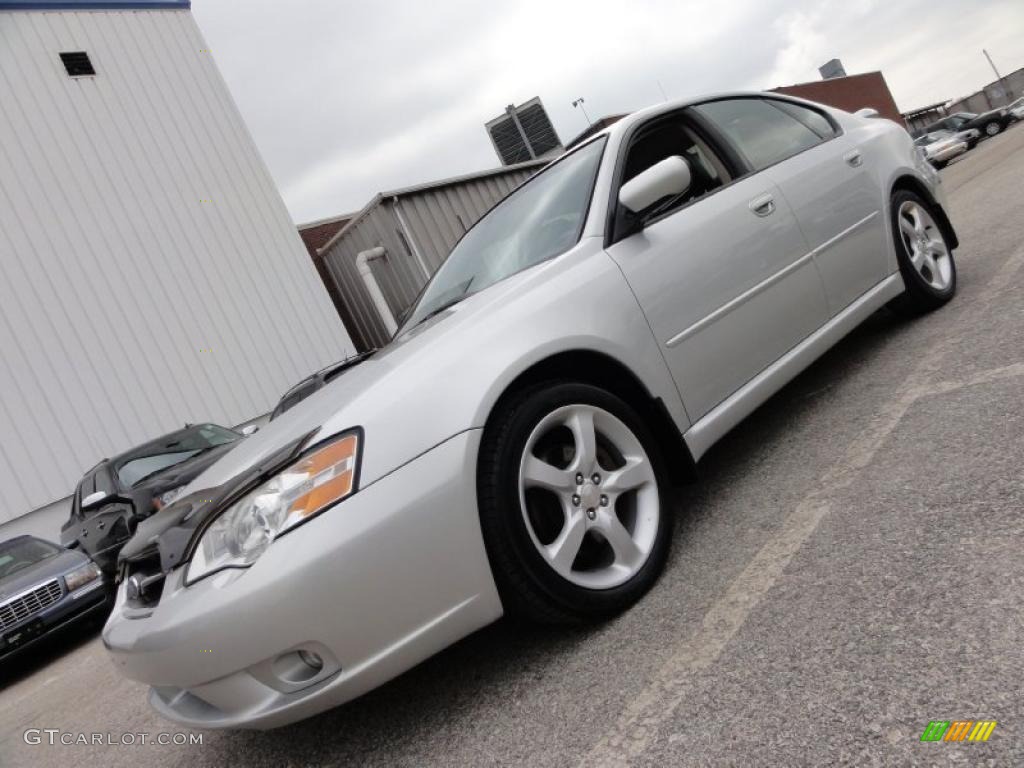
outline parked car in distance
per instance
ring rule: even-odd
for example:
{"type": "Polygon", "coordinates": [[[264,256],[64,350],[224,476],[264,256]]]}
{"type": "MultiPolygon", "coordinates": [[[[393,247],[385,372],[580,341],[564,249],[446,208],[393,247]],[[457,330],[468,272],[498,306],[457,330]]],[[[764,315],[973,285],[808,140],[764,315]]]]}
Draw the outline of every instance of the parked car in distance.
{"type": "Polygon", "coordinates": [[[1016,121],[1024,120],[1024,96],[1011,103],[1005,108],[1008,112],[1013,120],[1016,121]]]}
{"type": "Polygon", "coordinates": [[[268,421],[273,421],[284,413],[340,375],[346,370],[368,358],[376,350],[369,350],[350,357],[345,360],[331,364],[305,378],[285,392],[271,413],[268,421]]]}
{"type": "Polygon", "coordinates": [[[498,203],[461,237],[389,344],[276,419],[195,479],[174,503],[143,522],[122,551],[117,604],[103,631],[104,644],[122,674],[150,685],[150,703],[161,715],[195,728],[271,728],[309,716],[374,688],[504,614],[559,624],[601,621],[629,608],[653,585],[668,558],[674,509],[669,481],[692,479],[694,463],[723,435],[876,310],[887,305],[906,315],[935,310],[956,292],[955,233],[947,215],[941,180],[902,126],[777,94],[743,93],[663,104],[629,115],[557,158],[498,203]]]}
{"type": "Polygon", "coordinates": [[[24,535],[0,542],[0,661],[81,620],[105,618],[111,602],[106,580],[98,567],[86,555],[31,536],[24,535]]]}
{"type": "Polygon", "coordinates": [[[968,142],[950,131],[942,130],[925,134],[914,141],[915,145],[922,149],[927,160],[937,168],[943,168],[954,158],[967,152],[968,148],[968,142]]]}
{"type": "Polygon", "coordinates": [[[87,471],[74,491],[70,516],[61,529],[62,545],[83,550],[109,575],[114,575],[118,551],[134,532],[138,522],[174,500],[188,483],[232,448],[244,435],[224,427],[209,423],[187,426],[111,458],[104,459],[87,471]]]}
{"type": "Polygon", "coordinates": [[[971,128],[955,132],[955,135],[958,139],[963,140],[967,145],[968,150],[973,149],[977,144],[980,139],[981,134],[979,130],[971,128]]]}
{"type": "MultiPolygon", "coordinates": [[[[1008,111],[1004,108],[990,111],[980,114],[960,112],[949,115],[926,126],[925,131],[929,133],[941,130],[947,130],[955,133],[971,129],[979,130],[979,139],[983,136],[991,137],[996,135],[1006,128],[1012,121],[1008,111]]],[[[968,145],[972,149],[977,140],[972,144],[968,145]]]]}

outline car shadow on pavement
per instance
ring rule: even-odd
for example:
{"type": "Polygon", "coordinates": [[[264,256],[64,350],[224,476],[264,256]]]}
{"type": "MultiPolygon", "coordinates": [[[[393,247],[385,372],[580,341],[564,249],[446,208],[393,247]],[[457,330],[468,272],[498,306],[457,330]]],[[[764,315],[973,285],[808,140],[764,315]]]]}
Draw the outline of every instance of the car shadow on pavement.
{"type": "MultiPolygon", "coordinates": [[[[495,723],[496,711],[503,712],[529,696],[551,667],[572,660],[575,651],[602,628],[532,627],[502,619],[450,647],[392,681],[350,703],[295,724],[268,732],[236,731],[222,734],[221,748],[236,754],[257,754],[268,763],[289,764],[293,756],[290,745],[303,743],[320,752],[304,754],[303,759],[311,763],[355,760],[378,763],[385,754],[419,754],[418,741],[436,742],[439,733],[451,733],[451,722],[458,721],[459,738],[487,740],[486,729],[495,723]]],[[[684,557],[693,518],[715,513],[715,500],[706,490],[715,480],[749,469],[755,453],[783,438],[795,417],[811,406],[817,393],[828,391],[853,368],[866,363],[889,337],[896,337],[913,324],[883,310],[876,313],[756,411],[712,449],[701,462],[699,482],[679,489],[676,509],[680,510],[674,535],[673,558],[684,557]]],[[[506,711],[509,717],[524,716],[524,711],[506,711]]]]}
{"type": "Polygon", "coordinates": [[[84,620],[53,635],[42,638],[39,642],[0,661],[0,691],[34,675],[97,637],[106,618],[102,620],[84,620]]]}

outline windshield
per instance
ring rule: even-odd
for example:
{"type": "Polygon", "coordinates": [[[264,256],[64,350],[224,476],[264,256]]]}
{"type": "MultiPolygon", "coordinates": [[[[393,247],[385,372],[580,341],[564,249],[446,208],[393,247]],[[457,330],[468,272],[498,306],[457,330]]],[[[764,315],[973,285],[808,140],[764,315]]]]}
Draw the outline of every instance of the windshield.
{"type": "Polygon", "coordinates": [[[33,538],[21,538],[0,543],[0,580],[52,556],[56,555],[61,551],[57,547],[42,540],[33,538]]]}
{"type": "Polygon", "coordinates": [[[151,475],[165,470],[218,446],[238,440],[240,435],[230,430],[211,424],[206,424],[169,436],[167,440],[150,444],[137,452],[125,457],[117,467],[118,479],[123,486],[132,487],[151,475]]]}
{"type": "Polygon", "coordinates": [[[518,272],[562,253],[578,242],[587,211],[605,141],[603,137],[572,153],[532,178],[498,204],[470,229],[456,245],[424,291],[406,325],[411,326],[448,305],[518,272]]]}

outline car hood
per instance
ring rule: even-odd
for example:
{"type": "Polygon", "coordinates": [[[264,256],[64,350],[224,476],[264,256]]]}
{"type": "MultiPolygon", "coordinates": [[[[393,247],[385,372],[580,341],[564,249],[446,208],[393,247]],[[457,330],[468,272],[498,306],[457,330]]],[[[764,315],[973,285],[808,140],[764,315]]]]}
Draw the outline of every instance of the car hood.
{"type": "Polygon", "coordinates": [[[408,331],[253,434],[194,479],[174,503],[140,524],[135,537],[121,553],[125,560],[147,559],[159,548],[163,568],[175,567],[188,558],[194,541],[185,540],[246,491],[286,467],[311,446],[354,429],[361,430],[356,494],[460,433],[483,428],[497,400],[524,370],[566,350],[601,353],[636,371],[655,396],[663,399],[680,424],[686,419],[673,382],[645,318],[616,263],[603,250],[603,236],[585,237],[566,254],[529,268],[483,290],[408,331]]]}
{"type": "Polygon", "coordinates": [[[0,602],[25,591],[30,590],[89,562],[88,558],[84,554],[69,550],[65,550],[59,554],[45,559],[37,563],[0,580],[0,602]]]}
{"type": "Polygon", "coordinates": [[[301,436],[314,432],[310,444],[352,428],[362,427],[366,436],[361,458],[360,485],[364,486],[458,431],[475,425],[464,423],[438,431],[429,424],[439,415],[428,410],[417,414],[431,379],[443,386],[445,380],[455,380],[465,368],[466,343],[461,336],[510,293],[523,291],[551,262],[524,271],[477,293],[402,335],[265,426],[193,480],[186,492],[220,486],[261,462],[301,436]]]}

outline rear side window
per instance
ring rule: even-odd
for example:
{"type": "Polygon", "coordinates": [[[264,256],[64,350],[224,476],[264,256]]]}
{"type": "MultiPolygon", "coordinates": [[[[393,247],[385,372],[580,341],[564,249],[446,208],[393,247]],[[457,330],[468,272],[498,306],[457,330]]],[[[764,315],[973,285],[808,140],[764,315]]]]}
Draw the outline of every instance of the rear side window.
{"type": "Polygon", "coordinates": [[[805,122],[761,99],[747,98],[716,101],[698,105],[695,109],[718,128],[746,159],[754,170],[760,170],[806,150],[822,142],[823,138],[805,122]]]}
{"type": "Polygon", "coordinates": [[[810,129],[823,141],[836,136],[836,130],[832,123],[820,112],[811,108],[790,102],[778,100],[767,100],[767,103],[782,111],[797,120],[810,129]]]}

